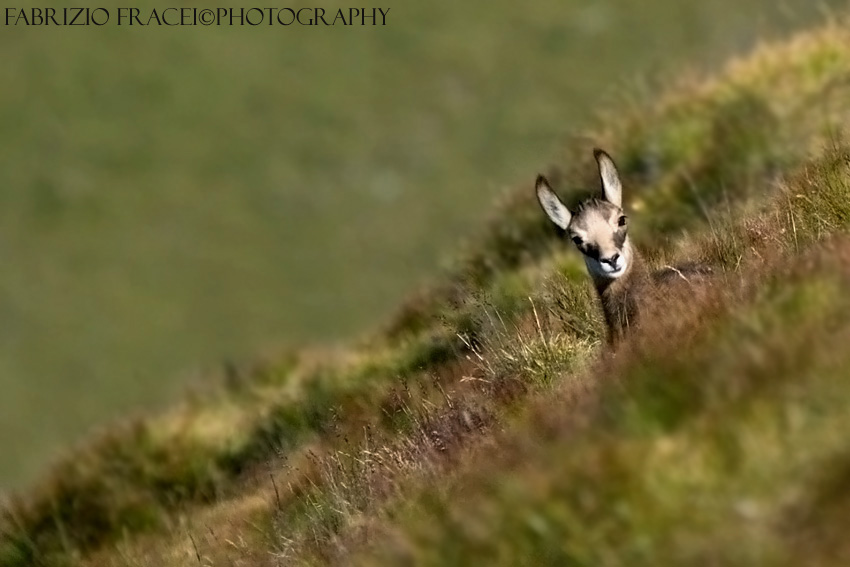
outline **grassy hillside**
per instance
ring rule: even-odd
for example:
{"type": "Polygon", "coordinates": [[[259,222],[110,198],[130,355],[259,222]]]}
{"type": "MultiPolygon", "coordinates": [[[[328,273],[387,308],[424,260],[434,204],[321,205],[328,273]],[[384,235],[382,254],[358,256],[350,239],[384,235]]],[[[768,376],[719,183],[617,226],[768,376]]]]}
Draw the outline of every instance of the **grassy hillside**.
{"type": "Polygon", "coordinates": [[[504,198],[488,224],[439,283],[408,300],[383,330],[347,348],[294,352],[223,370],[218,387],[187,398],[162,415],[123,423],[74,451],[43,480],[9,504],[0,521],[0,565],[471,565],[844,565],[850,557],[842,527],[850,511],[847,487],[850,309],[850,147],[843,140],[850,113],[850,24],[837,23],[761,49],[709,79],[680,81],[646,103],[610,106],[584,138],[570,143],[550,170],[560,191],[573,201],[596,184],[591,145],[609,148],[622,169],[637,243],[654,265],[697,259],[714,265],[715,275],[706,287],[693,288],[685,282],[648,302],[649,321],[614,354],[601,345],[601,321],[580,257],[558,241],[533,199],[530,182],[504,198]]]}
{"type": "MultiPolygon", "coordinates": [[[[473,233],[494,196],[536,170],[565,136],[574,133],[601,96],[637,100],[651,92],[636,78],[666,73],[687,63],[710,64],[755,42],[754,38],[817,21],[821,5],[840,6],[845,0],[788,0],[779,9],[773,0],[715,0],[708,2],[601,0],[592,3],[539,0],[529,6],[505,0],[468,0],[462,3],[394,3],[385,28],[3,28],[0,103],[0,250],[4,265],[0,294],[0,492],[28,481],[63,446],[99,423],[132,409],[165,403],[201,370],[285,342],[340,339],[386,315],[410,286],[432,272],[459,237],[473,233]]],[[[141,8],[163,5],[145,0],[132,5],[141,8]]]]}

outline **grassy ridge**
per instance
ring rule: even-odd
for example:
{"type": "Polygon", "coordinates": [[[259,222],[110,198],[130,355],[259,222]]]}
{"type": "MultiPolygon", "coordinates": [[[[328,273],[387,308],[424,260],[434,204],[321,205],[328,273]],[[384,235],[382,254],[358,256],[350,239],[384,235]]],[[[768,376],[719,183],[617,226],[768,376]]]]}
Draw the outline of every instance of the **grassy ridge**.
{"type": "MultiPolygon", "coordinates": [[[[602,121],[591,137],[619,157],[637,224],[637,242],[656,264],[699,258],[718,267],[717,282],[698,300],[686,288],[663,303],[658,317],[615,357],[597,356],[601,325],[579,258],[554,241],[526,186],[507,198],[477,242],[470,245],[444,283],[406,304],[387,331],[349,350],[292,354],[228,372],[219,390],[185,402],[164,416],[138,421],[75,452],[51,476],[8,508],[1,523],[0,564],[174,565],[195,562],[342,564],[356,556],[363,565],[409,560],[425,564],[466,564],[483,555],[495,564],[647,564],[660,557],[675,564],[703,559],[723,564],[782,563],[809,552],[831,558],[835,539],[827,519],[841,515],[846,389],[839,348],[850,331],[850,306],[842,296],[850,246],[841,237],[850,223],[850,163],[838,136],[850,113],[850,41],[846,26],[835,24],[783,44],[766,46],[713,79],[679,85],[651,105],[625,109],[602,121]],[[747,545],[727,545],[744,531],[747,545]],[[826,465],[823,483],[812,464],[826,465]]],[[[572,200],[595,183],[587,147],[568,147],[569,165],[556,164],[554,177],[572,200]]]]}
{"type": "MultiPolygon", "coordinates": [[[[652,320],[615,359],[598,363],[577,392],[575,376],[533,403],[529,412],[493,441],[498,449],[475,450],[447,478],[435,473],[378,515],[372,539],[350,538],[365,549],[358,564],[371,565],[411,562],[426,565],[465,565],[482,560],[494,565],[640,565],[709,563],[723,565],[843,564],[849,556],[830,522],[845,513],[846,433],[849,424],[844,409],[850,400],[845,343],[850,336],[850,303],[843,292],[850,281],[850,239],[827,236],[850,230],[850,151],[843,149],[805,168],[767,210],[739,219],[730,241],[749,234],[749,251],[736,271],[702,298],[687,292],[664,297],[652,320]]],[[[713,234],[698,243],[713,249],[713,234]]]]}
{"type": "MultiPolygon", "coordinates": [[[[339,340],[390,311],[411,284],[430,274],[459,237],[473,231],[494,195],[537,167],[562,137],[584,123],[588,108],[615,84],[636,99],[645,91],[632,78],[687,63],[714,64],[759,36],[817,22],[821,4],[837,7],[845,0],[787,0],[779,9],[773,0],[654,1],[646,7],[627,0],[574,1],[540,0],[529,6],[505,0],[469,0],[463,4],[391,2],[386,28],[3,27],[0,107],[0,253],[7,267],[0,283],[0,448],[0,493],[31,479],[60,446],[82,437],[94,425],[144,405],[166,403],[186,383],[177,374],[285,341],[339,340]]],[[[163,9],[162,2],[139,0],[133,7],[163,9]]],[[[329,11],[346,4],[336,0],[323,4],[329,11]]],[[[109,0],[99,5],[113,9],[125,3],[109,0]]],[[[47,0],[40,7],[64,3],[47,0]]]]}

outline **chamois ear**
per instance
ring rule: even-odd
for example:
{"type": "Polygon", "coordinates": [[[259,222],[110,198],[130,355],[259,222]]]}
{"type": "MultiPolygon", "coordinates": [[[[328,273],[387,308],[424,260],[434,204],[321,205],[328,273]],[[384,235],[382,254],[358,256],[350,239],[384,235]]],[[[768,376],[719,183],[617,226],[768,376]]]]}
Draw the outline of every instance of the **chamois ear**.
{"type": "Polygon", "coordinates": [[[615,164],[611,157],[604,151],[600,149],[594,149],[594,156],[598,164],[600,176],[602,182],[603,194],[605,199],[612,204],[618,207],[622,207],[622,186],[618,172],[615,164]]]}
{"type": "Polygon", "coordinates": [[[542,175],[538,175],[536,182],[536,191],[539,203],[550,220],[562,229],[566,230],[570,223],[572,215],[566,206],[560,200],[551,188],[546,178],[542,175]]]}

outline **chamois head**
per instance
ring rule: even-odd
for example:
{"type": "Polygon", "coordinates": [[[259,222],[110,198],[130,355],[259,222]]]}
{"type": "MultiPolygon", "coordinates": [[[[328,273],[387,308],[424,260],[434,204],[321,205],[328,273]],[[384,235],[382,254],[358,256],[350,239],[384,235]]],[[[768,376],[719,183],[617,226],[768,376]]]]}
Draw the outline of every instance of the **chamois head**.
{"type": "Polygon", "coordinates": [[[565,231],[583,255],[587,268],[597,285],[604,284],[621,277],[628,272],[633,260],[633,253],[627,232],[627,218],[622,209],[622,185],[614,162],[606,152],[596,148],[594,155],[598,164],[602,187],[602,198],[592,198],[580,203],[574,212],[570,211],[560,200],[551,188],[546,178],[541,175],[537,177],[536,190],[538,199],[543,209],[551,221],[565,231]]]}

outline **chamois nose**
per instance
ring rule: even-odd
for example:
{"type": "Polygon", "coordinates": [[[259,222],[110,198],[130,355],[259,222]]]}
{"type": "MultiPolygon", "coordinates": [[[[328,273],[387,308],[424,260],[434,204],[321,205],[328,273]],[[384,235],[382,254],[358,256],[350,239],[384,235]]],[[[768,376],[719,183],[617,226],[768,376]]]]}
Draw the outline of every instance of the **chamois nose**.
{"type": "Polygon", "coordinates": [[[619,253],[615,253],[609,258],[601,260],[613,267],[616,267],[618,261],[620,257],[619,253]]]}

